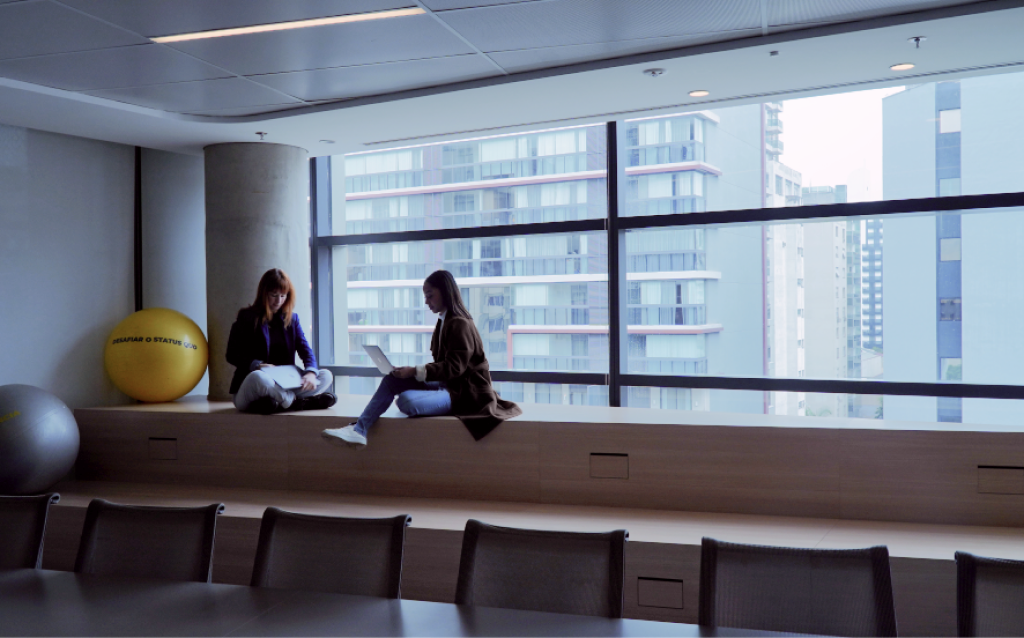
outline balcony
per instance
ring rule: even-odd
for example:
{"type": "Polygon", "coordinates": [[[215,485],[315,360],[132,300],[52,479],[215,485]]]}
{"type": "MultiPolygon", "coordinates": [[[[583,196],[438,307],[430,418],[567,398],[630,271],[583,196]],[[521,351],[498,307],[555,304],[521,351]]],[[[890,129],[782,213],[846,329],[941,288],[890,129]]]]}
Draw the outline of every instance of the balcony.
{"type": "Polygon", "coordinates": [[[771,116],[767,118],[766,125],[766,131],[770,133],[774,133],[778,134],[783,132],[783,124],[782,120],[777,117],[771,117],[771,116]]]}

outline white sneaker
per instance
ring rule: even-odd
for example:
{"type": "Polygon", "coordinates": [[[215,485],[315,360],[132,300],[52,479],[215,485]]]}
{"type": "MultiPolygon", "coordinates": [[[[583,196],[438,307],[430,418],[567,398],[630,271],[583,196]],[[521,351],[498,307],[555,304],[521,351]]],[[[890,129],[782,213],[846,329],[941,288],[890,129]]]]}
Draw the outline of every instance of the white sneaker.
{"type": "Polygon", "coordinates": [[[322,436],[330,442],[335,443],[344,444],[361,449],[365,448],[367,444],[367,438],[355,430],[355,423],[340,428],[330,429],[326,429],[322,431],[322,436]]]}

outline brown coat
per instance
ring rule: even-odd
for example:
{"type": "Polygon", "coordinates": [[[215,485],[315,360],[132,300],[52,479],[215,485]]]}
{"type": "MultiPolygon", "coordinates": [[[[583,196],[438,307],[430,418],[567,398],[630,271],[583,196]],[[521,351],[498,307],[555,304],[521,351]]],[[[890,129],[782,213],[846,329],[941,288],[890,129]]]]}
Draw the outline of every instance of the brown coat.
{"type": "Polygon", "coordinates": [[[513,402],[502,400],[493,389],[488,365],[480,335],[471,319],[449,315],[434,331],[430,347],[435,362],[425,365],[427,381],[441,381],[445,383],[452,399],[452,413],[462,421],[476,441],[480,440],[506,419],[521,415],[521,409],[513,402]]]}

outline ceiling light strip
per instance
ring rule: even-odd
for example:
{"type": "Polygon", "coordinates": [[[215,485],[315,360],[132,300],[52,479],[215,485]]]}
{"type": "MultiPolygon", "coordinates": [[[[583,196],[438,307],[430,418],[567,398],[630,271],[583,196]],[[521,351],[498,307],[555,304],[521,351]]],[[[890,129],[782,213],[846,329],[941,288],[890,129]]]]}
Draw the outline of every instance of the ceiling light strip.
{"type": "Polygon", "coordinates": [[[348,15],[313,19],[206,31],[167,36],[151,37],[152,41],[159,43],[168,43],[275,31],[305,28],[409,16],[425,14],[422,8],[410,8],[348,15]]]}

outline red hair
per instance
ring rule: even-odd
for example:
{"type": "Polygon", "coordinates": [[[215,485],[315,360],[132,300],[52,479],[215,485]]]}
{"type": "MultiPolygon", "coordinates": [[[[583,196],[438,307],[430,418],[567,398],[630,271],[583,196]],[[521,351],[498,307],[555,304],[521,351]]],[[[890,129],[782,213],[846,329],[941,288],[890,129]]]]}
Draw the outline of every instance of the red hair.
{"type": "Polygon", "coordinates": [[[282,292],[287,295],[286,300],[278,312],[283,313],[284,325],[289,327],[292,319],[295,302],[295,292],[294,287],[290,279],[284,271],[275,268],[267,271],[260,279],[256,299],[251,307],[260,311],[260,323],[265,324],[270,322],[274,314],[269,304],[269,295],[274,292],[282,292]]]}

